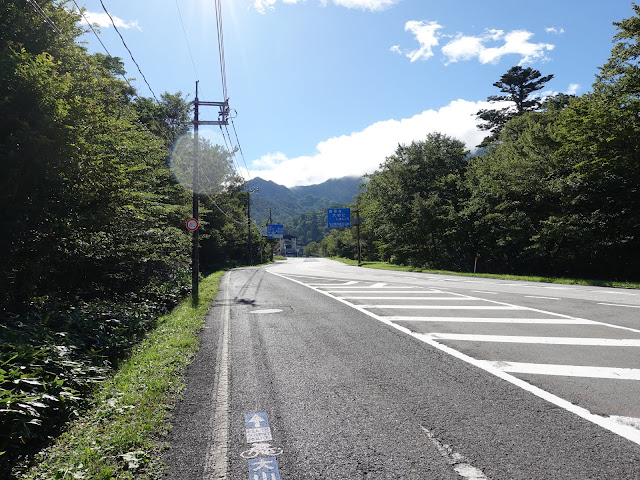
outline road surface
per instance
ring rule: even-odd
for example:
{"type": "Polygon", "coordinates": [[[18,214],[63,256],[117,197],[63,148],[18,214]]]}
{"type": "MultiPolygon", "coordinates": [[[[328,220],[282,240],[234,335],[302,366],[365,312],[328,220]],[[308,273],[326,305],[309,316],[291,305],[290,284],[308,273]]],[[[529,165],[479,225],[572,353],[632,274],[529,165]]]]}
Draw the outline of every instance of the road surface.
{"type": "Polygon", "coordinates": [[[547,284],[364,269],[322,259],[291,259],[267,267],[236,269],[226,275],[202,333],[202,347],[189,369],[187,391],[172,420],[167,478],[276,480],[309,479],[430,479],[459,480],[640,479],[640,292],[633,290],[547,284]]]}

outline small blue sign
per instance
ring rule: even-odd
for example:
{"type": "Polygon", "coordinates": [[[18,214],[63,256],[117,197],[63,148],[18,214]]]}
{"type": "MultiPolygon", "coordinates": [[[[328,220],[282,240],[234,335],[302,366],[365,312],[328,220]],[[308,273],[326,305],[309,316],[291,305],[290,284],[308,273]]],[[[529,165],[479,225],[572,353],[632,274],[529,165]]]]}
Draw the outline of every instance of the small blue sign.
{"type": "Polygon", "coordinates": [[[249,474],[249,480],[281,480],[278,468],[276,457],[268,457],[266,458],[259,458],[248,460],[249,474]]]}
{"type": "Polygon", "coordinates": [[[327,210],[328,216],[328,229],[339,228],[351,228],[351,217],[350,208],[331,208],[327,210]]]}
{"type": "Polygon", "coordinates": [[[267,227],[267,238],[272,239],[283,239],[284,229],[283,225],[273,224],[268,224],[267,227]]]}

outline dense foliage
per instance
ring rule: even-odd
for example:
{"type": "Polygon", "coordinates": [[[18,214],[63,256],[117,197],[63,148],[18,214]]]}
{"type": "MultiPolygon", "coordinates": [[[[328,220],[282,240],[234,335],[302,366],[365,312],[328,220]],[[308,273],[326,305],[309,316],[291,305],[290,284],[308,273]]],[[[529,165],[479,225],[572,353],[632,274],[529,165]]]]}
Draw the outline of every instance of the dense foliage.
{"type": "MultiPolygon", "coordinates": [[[[638,279],[640,268],[640,52],[640,7],[633,5],[634,16],[615,24],[618,29],[610,59],[600,70],[591,92],[579,97],[561,95],[547,99],[532,110],[525,109],[505,122],[491,146],[481,154],[470,157],[458,140],[439,134],[432,134],[422,141],[400,146],[369,179],[368,187],[351,207],[358,208],[366,221],[362,227],[362,255],[369,260],[383,260],[411,266],[466,271],[473,270],[475,256],[479,255],[478,267],[482,272],[579,276],[611,280],[638,279]]],[[[354,231],[335,231],[320,242],[310,245],[307,254],[356,257],[354,231]]]]}
{"type": "MultiPolygon", "coordinates": [[[[184,226],[191,210],[191,194],[176,181],[170,169],[171,146],[190,129],[190,105],[181,94],[163,94],[159,100],[138,97],[130,85],[117,77],[125,72],[118,58],[89,54],[75,41],[82,32],[75,14],[59,1],[45,0],[30,3],[0,0],[0,158],[3,174],[0,180],[0,477],[5,478],[12,464],[39,446],[82,406],[94,383],[103,379],[164,312],[188,292],[192,238],[184,226]]],[[[227,190],[203,195],[203,262],[213,267],[246,259],[246,225],[243,194],[234,175],[225,169],[227,190]]],[[[222,163],[231,161],[219,149],[214,152],[222,163]]],[[[203,143],[202,151],[216,149],[203,143]]]]}

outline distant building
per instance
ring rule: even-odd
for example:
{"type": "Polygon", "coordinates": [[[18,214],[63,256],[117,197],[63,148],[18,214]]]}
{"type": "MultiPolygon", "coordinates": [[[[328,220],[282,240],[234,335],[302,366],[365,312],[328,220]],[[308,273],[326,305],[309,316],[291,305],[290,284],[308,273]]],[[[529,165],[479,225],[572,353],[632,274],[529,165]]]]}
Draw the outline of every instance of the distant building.
{"type": "Polygon", "coordinates": [[[297,243],[297,237],[290,235],[283,235],[283,237],[280,241],[280,254],[284,256],[298,256],[299,249],[297,243]]]}

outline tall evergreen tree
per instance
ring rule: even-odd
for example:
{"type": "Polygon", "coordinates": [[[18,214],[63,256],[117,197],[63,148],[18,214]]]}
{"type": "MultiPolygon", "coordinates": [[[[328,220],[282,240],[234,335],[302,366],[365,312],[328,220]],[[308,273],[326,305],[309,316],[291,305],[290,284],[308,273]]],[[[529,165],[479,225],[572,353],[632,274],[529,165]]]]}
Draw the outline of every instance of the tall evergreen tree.
{"type": "Polygon", "coordinates": [[[493,95],[488,97],[488,102],[510,102],[514,104],[495,109],[482,109],[477,112],[477,119],[484,121],[478,125],[478,129],[489,131],[490,135],[485,138],[479,146],[484,147],[495,142],[507,121],[526,112],[538,110],[543,102],[540,98],[530,96],[535,92],[543,88],[545,83],[552,79],[553,75],[542,76],[541,72],[528,67],[513,66],[493,85],[508,95],[493,95]]]}

